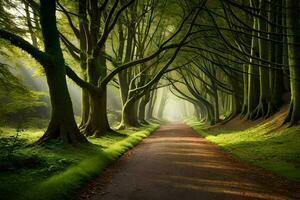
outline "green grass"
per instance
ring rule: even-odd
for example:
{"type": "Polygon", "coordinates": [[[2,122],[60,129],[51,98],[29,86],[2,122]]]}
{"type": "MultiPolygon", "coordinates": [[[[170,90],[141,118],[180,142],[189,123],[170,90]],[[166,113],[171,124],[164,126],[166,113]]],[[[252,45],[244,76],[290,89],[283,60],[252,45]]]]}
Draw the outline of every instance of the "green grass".
{"type": "Polygon", "coordinates": [[[255,165],[271,171],[281,176],[283,176],[291,180],[300,181],[300,126],[288,128],[286,126],[280,127],[276,123],[276,119],[272,119],[242,131],[232,130],[222,130],[221,125],[220,128],[205,129],[201,123],[191,120],[187,121],[187,124],[193,128],[198,133],[210,141],[217,144],[227,151],[243,160],[255,165]]]}
{"type": "Polygon", "coordinates": [[[1,148],[0,155],[0,195],[1,199],[25,199],[31,200],[40,199],[47,200],[54,199],[58,200],[63,199],[69,199],[71,195],[85,183],[89,180],[101,173],[101,171],[113,162],[120,156],[128,150],[133,147],[150,134],[154,130],[159,126],[153,124],[139,129],[121,131],[122,135],[110,134],[104,136],[100,138],[88,138],[91,144],[78,147],[54,143],[42,146],[25,147],[40,137],[43,131],[37,130],[28,130],[21,132],[19,138],[15,144],[13,153],[9,156],[7,156],[8,149],[12,146],[11,142],[16,130],[8,128],[1,128],[0,137],[0,144],[1,148]]]}

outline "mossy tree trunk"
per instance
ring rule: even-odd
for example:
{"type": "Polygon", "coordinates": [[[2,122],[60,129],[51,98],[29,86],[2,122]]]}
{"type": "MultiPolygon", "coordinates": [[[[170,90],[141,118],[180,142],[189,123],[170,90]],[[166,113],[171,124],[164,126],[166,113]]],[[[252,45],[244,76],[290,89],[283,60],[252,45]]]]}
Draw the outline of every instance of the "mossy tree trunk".
{"type": "MultiPolygon", "coordinates": [[[[280,0],[274,4],[270,4],[270,11],[268,15],[268,20],[273,23],[268,25],[268,29],[271,34],[270,34],[269,38],[274,40],[270,42],[269,49],[269,60],[273,63],[283,64],[283,46],[281,42],[283,42],[283,36],[279,35],[283,33],[282,25],[282,8],[277,5],[281,5],[282,1],[280,0]],[[277,40],[279,42],[273,42],[277,40]],[[274,24],[278,24],[277,26],[274,24]]],[[[284,93],[283,80],[283,71],[278,66],[274,66],[270,65],[269,74],[270,97],[270,102],[269,100],[268,108],[267,117],[271,116],[275,112],[276,112],[283,103],[282,98],[282,94],[284,93]]]]}
{"type": "Polygon", "coordinates": [[[291,96],[291,100],[288,114],[284,122],[290,122],[291,125],[297,124],[300,119],[300,53],[300,14],[300,5],[298,1],[292,0],[286,0],[287,4],[287,27],[290,27],[287,29],[288,37],[288,46],[289,62],[290,78],[291,96]]]}
{"type": "Polygon", "coordinates": [[[95,137],[99,137],[108,132],[111,131],[110,127],[108,122],[106,109],[107,105],[106,95],[106,91],[104,91],[101,96],[99,94],[95,94],[91,93],[90,96],[90,111],[88,117],[88,119],[84,127],[84,131],[85,135],[89,136],[94,135],[95,137]]]}
{"type": "Polygon", "coordinates": [[[198,105],[194,104],[193,103],[194,109],[194,115],[198,121],[199,119],[200,121],[201,116],[200,113],[200,109],[198,105]]]}
{"type": "MultiPolygon", "coordinates": [[[[219,122],[219,99],[218,88],[216,83],[211,77],[210,79],[212,87],[212,96],[214,100],[213,106],[214,108],[214,122],[217,123],[219,122]]],[[[217,78],[216,70],[215,70],[214,66],[212,66],[211,70],[212,72],[212,76],[216,78],[217,78]]]]}
{"type": "MultiPolygon", "coordinates": [[[[88,29],[88,20],[86,11],[87,7],[87,3],[86,0],[83,0],[79,1],[79,7],[78,5],[79,11],[78,10],[79,16],[78,18],[79,22],[79,33],[80,53],[80,60],[81,76],[84,81],[87,81],[87,63],[88,43],[87,31],[88,29]]],[[[82,127],[87,123],[89,114],[90,107],[89,102],[89,93],[87,89],[85,88],[81,88],[81,120],[80,127],[82,127]]]]}
{"type": "MultiPolygon", "coordinates": [[[[130,90],[134,88],[135,84],[131,83],[131,79],[133,76],[133,71],[132,69],[128,69],[118,74],[120,90],[122,102],[122,116],[121,121],[118,129],[122,129],[126,127],[135,127],[139,126],[138,115],[138,105],[136,101],[128,103],[127,104],[127,100],[132,97],[130,97],[130,90]]],[[[122,52],[125,53],[124,58],[124,63],[128,62],[133,59],[135,49],[134,42],[135,25],[133,21],[130,21],[126,26],[127,30],[126,47],[122,52]]],[[[134,17],[136,13],[136,6],[132,6],[134,7],[131,7],[131,12],[129,16],[134,17]]]]}
{"type": "MultiPolygon", "coordinates": [[[[107,90],[106,86],[101,89],[97,94],[89,90],[89,110],[87,122],[81,127],[85,135],[89,136],[93,135],[99,137],[108,132],[112,131],[109,125],[107,115],[107,90]]],[[[106,76],[106,61],[103,55],[105,53],[101,52],[99,53],[101,54],[96,57],[88,59],[88,82],[93,85],[97,86],[99,80],[100,80],[106,76]]]]}
{"type": "Polygon", "coordinates": [[[145,116],[146,118],[146,105],[149,103],[150,99],[150,91],[145,94],[145,95],[140,101],[138,112],[139,112],[139,120],[140,122],[146,124],[150,124],[146,121],[145,116]]]}
{"type": "Polygon", "coordinates": [[[215,125],[216,123],[215,116],[214,107],[209,102],[205,102],[207,103],[204,103],[204,105],[207,111],[207,121],[208,121],[210,125],[215,125]]]}
{"type": "Polygon", "coordinates": [[[47,66],[45,68],[45,72],[49,89],[50,96],[52,108],[50,122],[48,127],[44,135],[39,139],[38,143],[49,141],[47,140],[57,139],[61,140],[65,143],[70,143],[74,144],[87,142],[86,138],[80,133],[74,118],[71,99],[68,91],[65,74],[65,66],[59,39],[59,35],[56,24],[56,18],[55,14],[56,8],[56,1],[40,0],[40,20],[44,41],[45,51],[49,56],[52,62],[47,66]]]}
{"type": "Polygon", "coordinates": [[[247,112],[248,108],[248,73],[247,75],[248,71],[248,65],[244,64],[243,67],[243,102],[241,112],[241,117],[245,116],[247,112]]]}
{"type": "Polygon", "coordinates": [[[148,109],[146,114],[147,118],[146,116],[147,119],[151,119],[155,116],[153,116],[154,112],[153,113],[155,104],[157,97],[157,90],[155,90],[151,92],[151,94],[150,101],[148,105],[148,109]]]}
{"type": "Polygon", "coordinates": [[[59,140],[65,143],[73,144],[88,143],[87,139],[80,133],[75,120],[72,107],[72,104],[66,82],[66,70],[62,51],[60,46],[59,33],[57,29],[55,12],[56,10],[56,1],[40,0],[40,21],[44,44],[45,52],[39,50],[21,37],[0,28],[0,37],[9,41],[15,46],[20,48],[28,53],[40,63],[44,68],[49,89],[50,98],[52,107],[50,121],[47,129],[45,133],[37,142],[38,144],[47,142],[51,140],[59,140]]]}
{"type": "MultiPolygon", "coordinates": [[[[258,67],[255,65],[257,61],[255,59],[251,58],[250,59],[250,63],[248,67],[248,85],[247,104],[247,112],[245,116],[246,119],[251,119],[252,114],[258,104],[259,96],[259,86],[258,71],[258,67]]],[[[251,56],[255,57],[259,57],[258,39],[256,37],[252,37],[251,46],[251,56]]],[[[253,19],[253,28],[257,30],[258,20],[255,16],[253,19]]],[[[254,32],[253,30],[253,35],[258,33],[254,32]]]]}
{"type": "MultiPolygon", "coordinates": [[[[237,115],[242,111],[242,100],[245,100],[241,98],[243,96],[244,90],[244,86],[242,83],[241,87],[239,83],[240,79],[236,78],[238,77],[238,74],[233,72],[228,76],[229,84],[230,84],[233,91],[232,98],[231,102],[230,100],[231,106],[231,113],[229,118],[235,117],[237,115]],[[241,92],[241,88],[242,86],[242,90],[241,92]]],[[[242,81],[244,82],[244,77],[243,77],[242,81]]],[[[245,93],[247,94],[247,87],[245,93]]],[[[247,84],[247,80],[246,78],[246,83],[243,83],[246,84],[247,84]]],[[[244,74],[242,75],[244,76],[244,74]]]]}
{"type": "Polygon", "coordinates": [[[158,109],[158,113],[157,115],[158,119],[162,119],[163,115],[163,112],[165,108],[168,96],[167,95],[167,88],[164,88],[162,92],[160,101],[158,109]]]}
{"type": "Polygon", "coordinates": [[[145,114],[147,101],[145,97],[141,98],[141,99],[139,103],[138,114],[138,119],[140,123],[148,124],[147,123],[147,121],[145,119],[145,114]]]}
{"type": "Polygon", "coordinates": [[[128,78],[124,76],[128,76],[126,75],[128,74],[123,74],[123,77],[120,77],[119,75],[120,90],[122,98],[122,112],[121,121],[119,127],[119,129],[122,129],[126,127],[135,127],[139,126],[138,115],[138,106],[137,101],[132,101],[129,103],[127,103],[127,102],[130,97],[129,91],[130,89],[128,85],[131,85],[128,83],[129,84],[125,84],[124,79],[127,80],[128,80],[128,78]]]}
{"type": "Polygon", "coordinates": [[[130,93],[130,89],[136,88],[135,87],[131,82],[130,87],[128,93],[126,96],[126,100],[127,101],[123,102],[122,109],[121,121],[119,127],[117,128],[122,129],[123,129],[127,127],[137,127],[141,124],[139,124],[138,115],[138,99],[131,100],[129,99],[133,98],[130,93]]]}
{"type": "Polygon", "coordinates": [[[119,126],[119,129],[123,129],[129,127],[138,127],[140,125],[137,118],[137,106],[135,102],[129,101],[131,102],[127,102],[123,105],[122,110],[121,122],[119,126]]]}
{"type": "Polygon", "coordinates": [[[81,35],[80,37],[81,59],[81,67],[83,74],[83,80],[85,79],[90,84],[99,89],[97,92],[83,88],[82,96],[83,100],[83,104],[81,129],[84,134],[89,136],[93,135],[99,137],[108,132],[112,131],[109,125],[107,115],[107,91],[106,85],[99,87],[99,82],[105,78],[107,74],[107,70],[105,54],[105,45],[99,46],[98,41],[101,36],[101,17],[103,14],[99,8],[97,1],[91,1],[81,0],[79,6],[79,11],[81,14],[79,21],[80,21],[80,31],[81,35]]]}
{"type": "MultiPolygon", "coordinates": [[[[250,118],[252,119],[256,119],[260,117],[264,117],[267,115],[268,109],[268,105],[270,101],[270,95],[269,76],[269,72],[267,68],[261,65],[265,65],[266,64],[260,61],[259,64],[260,64],[259,69],[259,102],[257,106],[253,112],[251,114],[250,118]]],[[[268,41],[259,38],[258,40],[258,44],[259,58],[265,60],[269,60],[268,45],[269,47],[268,41]]],[[[258,33],[258,37],[262,37],[266,38],[269,36],[265,33],[268,31],[267,26],[267,24],[265,20],[261,18],[257,20],[257,27],[259,31],[263,31],[260,33],[258,33]]],[[[267,8],[268,2],[264,0],[260,0],[259,7],[260,8],[262,8],[259,14],[263,17],[267,19],[267,11],[264,9],[267,8]]]]}

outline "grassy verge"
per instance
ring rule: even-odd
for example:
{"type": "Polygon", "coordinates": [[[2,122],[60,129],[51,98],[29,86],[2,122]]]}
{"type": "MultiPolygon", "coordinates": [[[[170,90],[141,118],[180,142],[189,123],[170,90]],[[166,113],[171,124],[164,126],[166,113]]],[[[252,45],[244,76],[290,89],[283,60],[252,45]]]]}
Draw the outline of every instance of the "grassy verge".
{"type": "Polygon", "coordinates": [[[262,122],[255,126],[240,131],[236,130],[226,130],[222,129],[222,126],[210,129],[204,128],[202,124],[193,120],[188,120],[187,124],[191,127],[198,133],[210,141],[217,144],[227,151],[243,160],[255,165],[266,169],[272,171],[277,174],[285,177],[291,180],[300,181],[300,126],[288,128],[286,126],[282,127],[278,126],[276,122],[276,118],[263,122],[262,122]]]}
{"type": "Polygon", "coordinates": [[[36,140],[42,133],[42,131],[34,130],[29,130],[19,133],[20,135],[14,145],[7,142],[12,140],[15,130],[7,128],[1,128],[0,137],[0,146],[4,146],[0,152],[0,197],[4,199],[10,199],[35,200],[40,199],[47,200],[54,199],[58,200],[63,199],[69,199],[80,186],[92,178],[100,174],[102,170],[112,163],[120,156],[128,150],[136,145],[158,127],[158,125],[150,125],[138,129],[121,131],[122,135],[106,135],[100,138],[89,138],[91,144],[79,147],[75,147],[68,145],[64,145],[55,143],[44,146],[24,147],[29,143],[36,140]],[[13,152],[7,153],[11,151],[11,147],[13,147],[13,152]]]}

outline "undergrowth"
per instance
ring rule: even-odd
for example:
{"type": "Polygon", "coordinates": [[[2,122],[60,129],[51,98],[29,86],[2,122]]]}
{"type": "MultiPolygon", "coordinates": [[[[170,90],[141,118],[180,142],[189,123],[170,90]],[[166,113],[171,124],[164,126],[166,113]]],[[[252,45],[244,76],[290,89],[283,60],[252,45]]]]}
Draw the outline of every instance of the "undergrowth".
{"type": "Polygon", "coordinates": [[[8,160],[6,149],[10,148],[11,137],[15,134],[15,130],[10,128],[1,128],[0,135],[0,195],[1,199],[43,200],[52,199],[60,200],[61,199],[69,199],[71,195],[87,181],[100,174],[102,170],[116,160],[120,156],[128,150],[133,147],[159,126],[151,124],[136,130],[122,130],[120,135],[114,134],[107,134],[100,138],[96,138],[92,137],[88,138],[91,144],[74,147],[70,145],[59,144],[55,142],[41,146],[27,146],[41,136],[44,131],[31,129],[21,132],[14,144],[14,150],[8,160]]]}

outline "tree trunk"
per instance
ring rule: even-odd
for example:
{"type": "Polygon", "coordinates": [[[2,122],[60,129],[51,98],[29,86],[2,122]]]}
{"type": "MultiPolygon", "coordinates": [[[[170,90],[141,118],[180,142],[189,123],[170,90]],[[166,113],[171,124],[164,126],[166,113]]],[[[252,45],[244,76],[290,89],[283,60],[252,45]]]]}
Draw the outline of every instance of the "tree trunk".
{"type": "MultiPolygon", "coordinates": [[[[87,3],[86,0],[81,0],[83,1],[79,1],[79,12],[78,10],[79,16],[78,18],[79,22],[79,30],[80,36],[79,40],[80,46],[80,60],[81,76],[84,81],[87,81],[88,77],[87,76],[87,59],[86,55],[88,51],[88,46],[87,42],[88,38],[87,39],[88,22],[86,10],[87,3]]],[[[88,120],[90,107],[89,104],[89,93],[86,88],[81,88],[81,121],[80,126],[81,128],[86,124],[88,120]]]]}
{"type": "Polygon", "coordinates": [[[139,106],[138,113],[139,111],[139,115],[138,117],[140,122],[146,124],[150,124],[146,121],[145,116],[146,118],[145,114],[146,116],[146,106],[150,100],[150,92],[147,92],[145,96],[141,99],[139,106]]]}
{"type": "Polygon", "coordinates": [[[139,105],[138,114],[138,118],[141,124],[142,123],[148,124],[149,123],[145,120],[145,116],[146,102],[145,97],[143,97],[140,101],[139,105]]]}
{"type": "MultiPolygon", "coordinates": [[[[236,116],[237,114],[241,112],[242,108],[242,103],[240,99],[240,96],[244,95],[243,94],[242,92],[242,95],[240,89],[239,84],[239,80],[241,79],[236,79],[238,78],[234,77],[238,75],[234,73],[232,73],[231,76],[228,76],[229,80],[229,84],[230,83],[232,87],[231,88],[233,89],[232,100],[230,101],[231,105],[231,111],[230,116],[231,118],[236,116]]],[[[242,84],[248,84],[247,83],[247,79],[246,78],[246,83],[245,82],[242,84]]],[[[246,90],[245,94],[247,94],[247,87],[246,90]]],[[[243,74],[243,76],[245,75],[247,74],[243,74]]],[[[243,82],[244,80],[244,78],[243,77],[243,82]]],[[[243,87],[245,86],[244,85],[242,85],[243,87]]],[[[243,89],[244,90],[244,87],[243,89]]]]}
{"type": "Polygon", "coordinates": [[[248,108],[248,73],[247,75],[248,71],[248,67],[245,63],[243,66],[243,73],[244,71],[243,76],[243,103],[241,111],[241,117],[244,117],[246,115],[248,108]]]}
{"type": "Polygon", "coordinates": [[[158,116],[157,114],[158,119],[162,119],[163,115],[163,112],[165,108],[167,100],[167,91],[165,87],[162,91],[161,98],[158,110],[158,116]]]}
{"type": "MultiPolygon", "coordinates": [[[[127,100],[130,98],[129,95],[129,90],[134,88],[130,88],[130,80],[132,76],[132,71],[133,70],[129,69],[118,73],[120,91],[122,104],[122,112],[121,121],[119,127],[119,129],[123,129],[123,128],[132,126],[134,127],[138,126],[139,123],[137,117],[137,110],[136,103],[131,103],[127,104],[127,100]]],[[[125,53],[124,58],[124,62],[128,62],[130,61],[134,51],[134,30],[132,30],[133,25],[134,24],[131,23],[127,24],[127,33],[125,53]]],[[[120,49],[123,54],[124,53],[123,49],[123,45],[121,50],[121,47],[120,49]]],[[[133,9],[132,7],[131,14],[135,13],[134,12],[133,9]]],[[[118,57],[123,57],[121,53],[118,57]]]]}
{"type": "Polygon", "coordinates": [[[200,119],[200,115],[199,108],[196,104],[193,104],[194,108],[194,115],[198,121],[200,119]]]}
{"type": "Polygon", "coordinates": [[[208,121],[210,125],[215,125],[216,123],[215,119],[214,118],[214,110],[212,105],[205,105],[205,106],[207,110],[207,121],[208,121]]]}
{"type": "Polygon", "coordinates": [[[52,62],[49,66],[45,67],[45,71],[49,90],[52,108],[50,122],[46,132],[38,141],[38,143],[45,142],[52,139],[57,139],[61,140],[65,143],[69,143],[73,144],[84,143],[88,140],[80,133],[74,118],[72,104],[66,82],[64,60],[60,46],[59,36],[58,31],[56,25],[56,18],[55,14],[56,8],[56,1],[40,0],[40,21],[44,40],[45,52],[52,58],[52,62]]]}
{"type": "MultiPolygon", "coordinates": [[[[102,88],[102,91],[96,94],[90,91],[89,94],[89,113],[87,122],[84,124],[82,129],[85,135],[91,136],[94,135],[98,137],[108,132],[112,131],[109,125],[107,115],[107,89],[105,85],[105,88],[102,88]]],[[[88,82],[96,86],[99,80],[106,76],[106,62],[105,58],[101,52],[96,58],[92,58],[88,60],[88,82]]]]}
{"type": "Polygon", "coordinates": [[[90,94],[90,111],[88,116],[88,120],[84,127],[84,131],[85,135],[90,136],[94,135],[95,137],[99,137],[110,131],[111,131],[108,121],[107,117],[107,113],[106,109],[107,105],[106,94],[106,90],[105,93],[104,91],[100,97],[99,94],[90,94]]]}
{"type": "Polygon", "coordinates": [[[136,102],[127,103],[129,96],[129,89],[128,76],[127,72],[130,73],[127,69],[126,72],[125,72],[122,72],[118,75],[119,79],[120,92],[121,96],[122,104],[122,113],[121,120],[120,124],[118,128],[121,129],[125,128],[126,127],[135,127],[139,126],[137,108],[136,102]]]}
{"type": "Polygon", "coordinates": [[[287,29],[288,37],[288,46],[289,60],[290,78],[291,96],[291,100],[288,114],[284,122],[289,122],[293,125],[298,123],[300,119],[300,58],[299,54],[300,50],[300,20],[299,22],[300,14],[300,6],[298,1],[292,0],[287,0],[287,26],[290,29],[287,29]]]}
{"type": "Polygon", "coordinates": [[[128,102],[124,105],[123,106],[122,111],[121,122],[119,126],[119,129],[123,129],[127,127],[138,127],[139,125],[139,123],[137,117],[137,107],[135,102],[128,102]]]}
{"type": "MultiPolygon", "coordinates": [[[[257,106],[254,111],[253,113],[252,111],[250,118],[252,119],[256,119],[260,117],[264,117],[267,115],[268,109],[268,105],[270,101],[270,94],[269,79],[269,75],[268,71],[265,67],[259,66],[259,81],[260,87],[259,102],[257,106]]],[[[269,46],[267,41],[260,39],[258,39],[259,51],[259,58],[266,60],[269,60],[268,50],[268,46],[269,46]]],[[[266,21],[262,19],[258,19],[257,21],[258,25],[258,30],[262,31],[264,32],[262,33],[258,33],[258,36],[261,36],[267,39],[268,35],[264,33],[268,31],[266,21]]],[[[262,8],[266,8],[268,3],[267,1],[263,0],[261,0],[260,8],[261,7],[262,8]]],[[[261,16],[267,18],[267,12],[263,9],[259,12],[261,16]]],[[[264,64],[265,63],[259,62],[260,64],[264,64]]]]}
{"type": "Polygon", "coordinates": [[[32,43],[33,46],[36,47],[38,46],[37,39],[37,38],[33,30],[34,28],[32,24],[32,20],[30,14],[29,6],[28,3],[23,1],[25,8],[26,18],[27,22],[28,30],[29,31],[32,43]]]}
{"type": "MultiPolygon", "coordinates": [[[[279,69],[274,69],[270,68],[269,70],[270,90],[271,99],[268,105],[268,110],[267,117],[271,116],[273,113],[277,111],[282,104],[283,103],[282,99],[283,89],[284,89],[283,84],[283,71],[279,69]]],[[[282,25],[282,11],[279,5],[281,5],[282,1],[281,0],[277,2],[275,3],[277,4],[271,4],[268,19],[275,24],[279,24],[277,26],[270,24],[269,25],[269,30],[271,33],[275,33],[282,34],[283,32],[282,27],[278,27],[282,25]]],[[[273,42],[271,42],[271,44],[269,48],[269,55],[270,61],[274,63],[283,64],[283,46],[280,42],[283,42],[283,36],[270,35],[271,39],[279,42],[280,43],[273,42]]],[[[275,67],[279,68],[276,66],[272,66],[270,67],[275,67]]]]}
{"type": "Polygon", "coordinates": [[[81,120],[80,127],[82,127],[87,123],[89,115],[90,107],[89,101],[90,103],[89,96],[89,92],[84,88],[82,88],[81,91],[81,120]]]}
{"type": "MultiPolygon", "coordinates": [[[[247,106],[247,110],[246,119],[251,119],[252,114],[258,104],[259,96],[259,92],[258,87],[259,89],[258,70],[256,65],[255,67],[255,62],[258,62],[250,57],[250,63],[248,69],[248,94],[247,101],[248,99],[247,106]]],[[[255,57],[259,57],[258,40],[258,39],[254,37],[252,38],[251,47],[251,55],[255,57]]],[[[257,29],[258,25],[258,19],[256,18],[254,18],[253,27],[255,29],[257,29]]],[[[254,32],[253,30],[253,34],[258,34],[254,32]]]]}
{"type": "Polygon", "coordinates": [[[154,105],[156,100],[157,94],[157,90],[153,91],[152,90],[150,97],[150,102],[148,104],[148,108],[146,114],[146,119],[148,119],[148,120],[152,118],[153,118],[153,113],[154,105]]]}
{"type": "Polygon", "coordinates": [[[118,76],[119,86],[120,94],[122,105],[127,101],[127,97],[129,89],[129,84],[127,80],[127,70],[125,70],[123,71],[119,73],[118,72],[118,76]]]}

